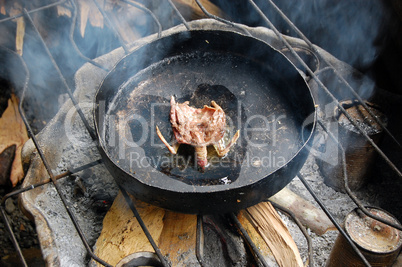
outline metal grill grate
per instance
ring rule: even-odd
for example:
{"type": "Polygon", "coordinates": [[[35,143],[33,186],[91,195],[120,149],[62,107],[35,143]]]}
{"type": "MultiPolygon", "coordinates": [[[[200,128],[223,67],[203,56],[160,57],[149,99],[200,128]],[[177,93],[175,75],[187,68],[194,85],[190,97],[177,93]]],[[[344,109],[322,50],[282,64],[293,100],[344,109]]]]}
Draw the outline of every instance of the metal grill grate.
{"type": "MultiPolygon", "coordinates": [[[[101,164],[100,160],[60,174],[56,175],[49,165],[42,148],[38,142],[25,114],[23,106],[26,92],[29,88],[30,73],[23,59],[13,51],[6,49],[8,53],[20,61],[24,67],[25,79],[22,86],[19,109],[29,134],[35,145],[50,178],[26,188],[22,188],[6,195],[2,198],[0,208],[4,222],[10,233],[14,245],[25,267],[27,266],[18,243],[12,230],[4,209],[5,201],[11,197],[48,183],[53,183],[87,251],[94,260],[106,266],[110,266],[107,262],[97,257],[93,252],[75,216],[61,191],[58,180],[85,169],[101,164]]],[[[22,14],[0,20],[0,24],[21,17],[34,28],[35,32],[53,65],[57,72],[58,76],[92,139],[96,142],[97,138],[95,134],[74,97],[71,89],[53,57],[46,43],[32,21],[32,14],[60,5],[69,4],[72,8],[73,13],[70,40],[79,55],[86,61],[101,69],[107,70],[107,68],[88,58],[82,54],[75,42],[73,35],[76,26],[77,10],[75,0],[60,1],[29,11],[25,10],[22,14]]],[[[308,74],[331,99],[335,102],[339,109],[371,144],[394,172],[401,178],[402,173],[381,149],[375,143],[362,128],[346,111],[336,98],[304,61],[269,19],[253,1],[248,1],[262,19],[267,23],[277,36],[280,41],[287,47],[294,58],[301,64],[308,74]]],[[[322,122],[318,121],[323,130],[327,132],[331,138],[335,140],[341,151],[345,186],[346,192],[364,214],[400,230],[402,230],[401,226],[375,216],[368,212],[349,188],[347,175],[344,149],[335,136],[328,131],[322,122]]],[[[372,112],[363,100],[330,62],[323,58],[319,58],[329,67],[324,71],[330,71],[338,78],[377,122],[400,149],[400,144],[385,126],[372,112]]],[[[299,172],[298,176],[306,188],[360,257],[366,266],[371,266],[364,257],[356,246],[313,191],[304,177],[299,172]]],[[[154,249],[162,266],[169,266],[168,260],[164,257],[153,239],[136,208],[124,188],[120,188],[128,204],[154,249]]],[[[268,266],[258,249],[241,225],[236,216],[232,213],[230,217],[254,252],[253,254],[260,265],[268,266]]],[[[307,38],[286,16],[272,1],[266,1],[284,20],[307,44],[314,53],[320,54],[315,47],[307,38]]],[[[130,51],[128,44],[124,42],[122,37],[100,4],[95,0],[94,2],[108,24],[110,28],[114,30],[126,54],[130,51]]],[[[199,214],[197,222],[197,234],[196,255],[199,262],[203,266],[202,239],[202,216],[199,214]]],[[[157,26],[157,37],[161,37],[162,26],[154,13],[137,2],[124,0],[124,2],[146,12],[153,20],[157,26]]],[[[240,25],[210,14],[202,5],[199,0],[195,0],[204,13],[209,17],[234,27],[248,34],[247,30],[240,25]]],[[[303,232],[308,242],[309,256],[309,264],[313,267],[312,248],[311,240],[303,227],[291,213],[283,208],[276,206],[276,208],[290,214],[303,232]]],[[[171,0],[166,0],[175,13],[189,31],[190,27],[171,0]]]]}

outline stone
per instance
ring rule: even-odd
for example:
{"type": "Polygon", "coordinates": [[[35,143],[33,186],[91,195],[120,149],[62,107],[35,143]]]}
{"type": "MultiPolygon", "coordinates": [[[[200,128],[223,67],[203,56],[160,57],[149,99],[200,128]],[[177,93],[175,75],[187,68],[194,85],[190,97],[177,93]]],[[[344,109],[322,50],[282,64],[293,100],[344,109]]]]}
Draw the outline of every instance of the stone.
{"type": "Polygon", "coordinates": [[[5,202],[5,209],[8,214],[12,214],[16,208],[14,204],[12,199],[10,198],[8,198],[5,202]]]}

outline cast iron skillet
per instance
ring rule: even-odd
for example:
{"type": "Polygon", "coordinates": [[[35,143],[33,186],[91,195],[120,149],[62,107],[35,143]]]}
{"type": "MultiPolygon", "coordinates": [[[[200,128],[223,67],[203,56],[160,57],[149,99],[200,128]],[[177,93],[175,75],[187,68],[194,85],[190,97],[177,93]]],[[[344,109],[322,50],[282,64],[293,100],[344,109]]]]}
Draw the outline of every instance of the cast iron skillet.
{"type": "Polygon", "coordinates": [[[219,213],[233,211],[251,206],[275,194],[290,182],[305,162],[315,126],[315,107],[309,88],[294,66],[280,53],[262,41],[233,32],[210,30],[199,30],[182,32],[158,39],[137,49],[123,58],[106,77],[96,94],[94,116],[101,154],[107,167],[118,183],[130,193],[141,200],[172,210],[188,213],[219,213]],[[181,145],[178,155],[171,155],[154,132],[157,124],[166,139],[171,143],[172,131],[169,120],[170,98],[173,94],[178,102],[190,101],[190,105],[200,108],[214,100],[222,107],[227,116],[227,137],[231,138],[236,130],[240,129],[240,138],[225,158],[218,158],[212,148],[208,154],[210,166],[203,172],[197,170],[192,146],[181,145]],[[312,118],[311,123],[304,123],[307,117],[312,118]]]}

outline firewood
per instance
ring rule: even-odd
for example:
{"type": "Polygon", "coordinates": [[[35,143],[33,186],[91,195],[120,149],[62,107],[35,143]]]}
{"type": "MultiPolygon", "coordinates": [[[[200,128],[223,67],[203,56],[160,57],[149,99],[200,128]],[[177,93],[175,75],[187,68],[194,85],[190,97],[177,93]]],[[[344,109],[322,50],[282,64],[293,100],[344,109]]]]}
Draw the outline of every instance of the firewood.
{"type": "MultiPolygon", "coordinates": [[[[169,211],[140,201],[132,198],[139,213],[151,235],[163,254],[168,256],[172,266],[193,266],[198,263],[195,254],[196,238],[196,216],[169,211]]],[[[267,262],[274,263],[275,259],[283,266],[301,266],[302,262],[296,246],[286,227],[274,209],[267,203],[262,203],[240,212],[238,216],[239,220],[263,255],[267,262]]],[[[95,245],[95,254],[110,264],[115,265],[124,258],[135,252],[154,251],[121,193],[120,192],[104,219],[102,232],[95,245]]]]}
{"type": "Polygon", "coordinates": [[[241,210],[237,215],[237,217],[243,227],[247,232],[251,239],[255,245],[259,250],[260,253],[264,258],[267,263],[273,263],[268,265],[275,265],[276,262],[272,253],[271,249],[267,246],[265,241],[259,233],[252,223],[248,214],[246,210],[241,210]]]}
{"type": "Polygon", "coordinates": [[[301,223],[309,228],[318,235],[322,235],[330,230],[337,230],[333,224],[325,214],[324,212],[315,206],[310,202],[288,189],[284,188],[273,196],[269,198],[269,200],[286,208],[293,212],[295,216],[299,219],[301,223]]]}
{"type": "Polygon", "coordinates": [[[263,202],[246,209],[251,222],[254,226],[272,252],[279,266],[304,266],[297,247],[286,226],[281,219],[279,215],[269,202],[263,202]]]}
{"type": "MultiPolygon", "coordinates": [[[[110,264],[114,266],[122,259],[131,254],[140,251],[154,251],[139,224],[127,204],[122,194],[119,193],[110,209],[104,219],[102,232],[96,243],[95,254],[110,264]]],[[[145,224],[146,224],[154,239],[158,240],[161,234],[163,227],[163,217],[165,213],[165,210],[133,199],[139,212],[145,224]]]]}
{"type": "Polygon", "coordinates": [[[196,261],[195,253],[196,237],[196,229],[197,219],[196,215],[183,214],[170,211],[166,211],[163,221],[164,223],[162,232],[158,244],[163,254],[169,256],[171,262],[171,266],[181,266],[188,265],[188,263],[196,261]],[[191,253],[184,253],[189,252],[191,253]]]}
{"type": "Polygon", "coordinates": [[[24,175],[21,162],[21,150],[23,145],[28,139],[27,131],[18,109],[18,100],[16,96],[12,94],[8,102],[8,106],[0,119],[0,151],[2,151],[8,147],[15,144],[16,146],[15,159],[14,159],[11,171],[10,178],[12,185],[14,186],[23,179],[24,175]]]}
{"type": "MultiPolygon", "coordinates": [[[[180,12],[183,16],[185,18],[189,20],[194,20],[198,19],[205,18],[207,17],[194,0],[175,0],[172,2],[174,2],[180,12]]],[[[200,0],[200,2],[205,9],[210,13],[216,16],[223,17],[225,17],[224,13],[222,12],[220,8],[215,5],[208,0],[200,0]]]]}
{"type": "MultiPolygon", "coordinates": [[[[139,213],[147,228],[160,249],[163,255],[169,255],[172,266],[191,266],[190,262],[196,262],[195,252],[196,236],[196,216],[169,211],[140,201],[134,198],[132,198],[139,213]]],[[[95,254],[114,266],[121,260],[127,256],[136,252],[142,252],[144,251],[155,252],[121,193],[119,193],[110,209],[104,219],[102,232],[96,243],[95,254]]]]}
{"type": "MultiPolygon", "coordinates": [[[[15,42],[16,52],[21,56],[22,56],[23,50],[23,43],[25,32],[25,24],[24,17],[19,17],[14,20],[15,21],[17,25],[16,32],[16,38],[15,42]]],[[[19,3],[15,2],[13,6],[10,9],[9,14],[10,16],[14,16],[22,13],[22,7],[19,3]]]]}

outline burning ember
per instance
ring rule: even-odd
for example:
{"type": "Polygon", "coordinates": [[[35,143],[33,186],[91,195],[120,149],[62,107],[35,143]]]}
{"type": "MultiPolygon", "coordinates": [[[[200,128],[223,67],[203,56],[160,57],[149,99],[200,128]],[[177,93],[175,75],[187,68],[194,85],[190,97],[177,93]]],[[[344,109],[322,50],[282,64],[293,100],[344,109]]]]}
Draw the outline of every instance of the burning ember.
{"type": "Polygon", "coordinates": [[[225,113],[223,110],[215,101],[211,101],[211,106],[206,105],[201,109],[197,109],[193,107],[189,106],[189,101],[180,104],[176,102],[173,96],[171,98],[171,103],[170,120],[176,141],[172,147],[165,139],[156,125],[157,133],[162,142],[163,142],[172,154],[176,154],[180,144],[188,144],[194,146],[196,153],[198,165],[203,171],[208,164],[207,159],[207,146],[213,145],[219,157],[222,157],[226,155],[237,140],[239,136],[239,129],[230,141],[225,147],[224,138],[226,123],[225,113]]]}

